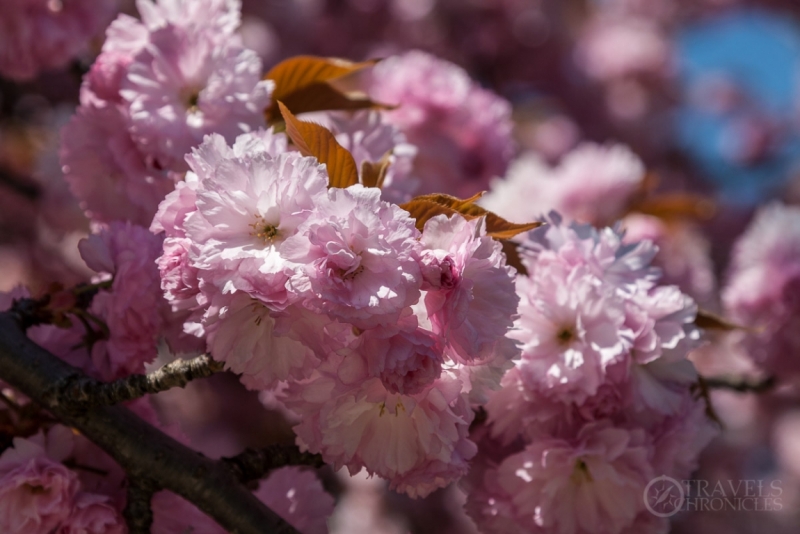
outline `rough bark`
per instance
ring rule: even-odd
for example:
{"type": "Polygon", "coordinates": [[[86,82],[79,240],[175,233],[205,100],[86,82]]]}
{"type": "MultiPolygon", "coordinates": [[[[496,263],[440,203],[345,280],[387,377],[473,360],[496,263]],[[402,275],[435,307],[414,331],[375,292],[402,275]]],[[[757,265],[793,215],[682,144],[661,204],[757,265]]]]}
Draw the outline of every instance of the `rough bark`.
{"type": "Polygon", "coordinates": [[[192,380],[207,377],[222,370],[225,365],[214,360],[206,354],[187,360],[178,359],[146,375],[134,374],[109,383],[99,381],[85,376],[69,378],[57,386],[51,395],[50,402],[76,406],[87,406],[112,405],[142,397],[147,394],[153,394],[177,387],[183,387],[192,380]]]}
{"type": "Polygon", "coordinates": [[[139,484],[146,483],[150,488],[170,490],[193,503],[231,533],[240,534],[288,533],[297,534],[297,531],[255,497],[238,478],[234,470],[225,462],[212,460],[178,442],[142,420],[122,406],[97,406],[77,410],[53,400],[53,390],[55,386],[84,376],[80,371],[29,340],[20,325],[19,318],[8,312],[0,313],[0,378],[46,408],[63,423],[76,429],[104,450],[121,465],[130,479],[139,484]]]}

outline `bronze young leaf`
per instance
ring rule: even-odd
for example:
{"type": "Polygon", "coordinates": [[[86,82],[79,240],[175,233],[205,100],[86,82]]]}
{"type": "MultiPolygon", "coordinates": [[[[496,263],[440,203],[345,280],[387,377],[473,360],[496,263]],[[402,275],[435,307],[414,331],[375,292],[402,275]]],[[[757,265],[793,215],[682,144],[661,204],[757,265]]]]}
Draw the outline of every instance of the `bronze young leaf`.
{"type": "Polygon", "coordinates": [[[302,121],[296,118],[282,102],[278,101],[280,111],[286,123],[286,134],[298,148],[303,155],[314,157],[327,166],[329,178],[329,187],[338,187],[343,188],[358,183],[358,174],[356,164],[352,155],[337,142],[333,134],[323,126],[314,123],[302,121]]]}
{"type": "Polygon", "coordinates": [[[272,95],[273,103],[265,112],[267,121],[273,123],[281,120],[281,113],[277,101],[282,102],[296,113],[329,110],[350,110],[379,107],[385,107],[372,101],[364,94],[343,91],[331,83],[374,65],[378,61],[374,60],[357,63],[335,58],[326,58],[310,56],[298,56],[285,60],[274,67],[263,77],[274,81],[276,85],[272,95]]]}

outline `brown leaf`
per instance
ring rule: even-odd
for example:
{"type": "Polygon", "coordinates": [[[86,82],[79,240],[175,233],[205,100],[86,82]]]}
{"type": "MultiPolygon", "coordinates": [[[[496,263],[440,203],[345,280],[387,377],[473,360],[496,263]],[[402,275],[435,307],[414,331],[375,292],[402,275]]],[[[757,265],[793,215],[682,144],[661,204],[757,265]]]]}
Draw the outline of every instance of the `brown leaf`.
{"type": "Polygon", "coordinates": [[[542,222],[535,222],[522,224],[512,223],[474,203],[484,194],[479,193],[468,199],[461,199],[443,194],[433,194],[419,196],[400,206],[409,212],[416,221],[417,228],[422,230],[426,221],[439,214],[444,214],[449,217],[456,212],[468,219],[486,217],[486,225],[487,235],[499,240],[509,239],[520,233],[528,231],[540,226],[542,222]]]}
{"type": "Polygon", "coordinates": [[[507,240],[517,235],[534,229],[544,224],[538,221],[529,223],[522,224],[512,223],[502,218],[491,212],[487,212],[486,216],[487,234],[496,239],[501,240],[507,240]]]}
{"type": "Polygon", "coordinates": [[[686,219],[705,220],[712,218],[716,211],[716,206],[712,200],[703,196],[686,193],[667,193],[644,199],[636,203],[629,210],[654,216],[664,220],[686,219]]]}
{"type": "Polygon", "coordinates": [[[504,254],[505,252],[507,264],[515,268],[520,275],[527,275],[528,273],[527,269],[523,263],[518,251],[519,244],[513,241],[507,240],[503,240],[501,243],[504,254]]]}
{"type": "Polygon", "coordinates": [[[378,60],[373,60],[357,63],[335,58],[327,58],[311,56],[296,56],[280,63],[271,69],[263,78],[273,80],[276,85],[272,95],[273,103],[265,112],[269,124],[281,119],[281,112],[276,102],[280,101],[296,113],[327,110],[351,110],[383,106],[370,100],[366,95],[339,90],[330,83],[374,65],[378,60]]]}
{"type": "Polygon", "coordinates": [[[419,230],[423,229],[426,222],[437,215],[444,214],[450,217],[456,213],[461,213],[465,218],[470,219],[478,217],[486,213],[486,210],[471,203],[482,196],[482,192],[468,199],[463,200],[458,198],[443,194],[435,194],[423,195],[416,197],[410,201],[399,206],[409,212],[412,218],[416,219],[416,226],[419,230]]]}
{"type": "Polygon", "coordinates": [[[743,330],[747,330],[747,328],[729,321],[711,312],[700,309],[698,310],[695,321],[695,325],[700,328],[708,330],[720,330],[724,331],[743,330]]]}
{"type": "Polygon", "coordinates": [[[301,154],[314,157],[327,166],[329,178],[329,187],[337,187],[342,188],[358,183],[358,176],[356,164],[352,155],[337,142],[333,134],[321,125],[298,120],[286,107],[280,100],[278,105],[286,125],[286,132],[288,136],[297,147],[301,154]]]}
{"type": "Polygon", "coordinates": [[[385,179],[386,174],[390,165],[392,153],[390,149],[378,162],[372,162],[366,161],[362,162],[361,171],[361,182],[364,186],[381,188],[385,179]]]}
{"type": "MultiPolygon", "coordinates": [[[[341,93],[327,83],[316,83],[298,90],[288,95],[283,101],[285,105],[299,113],[332,110],[352,110],[390,107],[376,103],[363,94],[347,93],[341,93]]],[[[268,119],[271,123],[280,118],[274,104],[268,110],[268,119]]]]}

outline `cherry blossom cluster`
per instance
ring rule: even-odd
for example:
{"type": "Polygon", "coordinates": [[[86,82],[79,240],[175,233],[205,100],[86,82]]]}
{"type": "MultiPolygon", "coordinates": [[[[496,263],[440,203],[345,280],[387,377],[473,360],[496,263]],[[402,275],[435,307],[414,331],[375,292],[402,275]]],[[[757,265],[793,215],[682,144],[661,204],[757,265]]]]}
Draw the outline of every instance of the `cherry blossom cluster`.
{"type": "Polygon", "coordinates": [[[65,178],[91,219],[97,221],[127,220],[143,225],[149,224],[159,203],[187,168],[183,157],[208,134],[215,132],[232,141],[236,135],[265,125],[262,111],[270,101],[272,82],[261,79],[262,65],[258,55],[243,47],[236,31],[240,18],[240,6],[238,0],[173,0],[154,3],[150,0],[140,0],[136,3],[143,20],[120,14],[108,27],[103,48],[84,81],[77,113],[62,132],[63,143],[61,157],[65,178]]]}
{"type": "MultiPolygon", "coordinates": [[[[56,425],[27,437],[15,437],[12,444],[0,454],[0,527],[5,534],[124,534],[127,530],[121,512],[126,503],[125,474],[115,462],[95,445],[69,428],[61,425],[56,425]]],[[[294,467],[286,467],[277,470],[259,484],[254,494],[290,524],[304,533],[321,534],[328,532],[324,521],[333,512],[333,498],[325,492],[314,473],[294,467]]],[[[155,534],[170,534],[188,532],[202,532],[208,534],[224,534],[225,530],[191,504],[171,492],[161,491],[152,498],[153,525],[150,531],[155,534]]],[[[141,417],[157,426],[161,426],[149,402],[145,398],[128,406],[141,417]]],[[[167,432],[185,442],[177,429],[164,428],[167,432]]]]}
{"type": "Polygon", "coordinates": [[[642,497],[650,480],[663,474],[681,481],[694,470],[699,453],[715,433],[715,426],[705,415],[706,404],[694,395],[692,387],[698,375],[686,355],[699,344],[699,330],[693,325],[697,306],[675,286],[658,285],[659,271],[649,265],[656,251],[648,241],[625,245],[620,230],[565,222],[551,212],[546,226],[531,231],[521,245],[522,258],[530,274],[516,278],[520,299],[519,316],[510,336],[521,343],[522,356],[502,380],[502,389],[491,396],[486,406],[490,428],[480,442],[481,449],[470,477],[468,511],[484,532],[536,532],[585,533],[656,532],[666,528],[666,521],[648,512],[642,497]]]}
{"type": "Polygon", "coordinates": [[[797,327],[800,322],[800,299],[797,294],[800,287],[800,209],[796,206],[787,206],[777,202],[761,208],[746,231],[735,244],[728,280],[722,294],[725,307],[733,320],[749,327],[746,335],[738,334],[751,357],[763,370],[794,382],[800,371],[800,360],[796,357],[800,342],[797,335],[797,327]]]}
{"type": "Polygon", "coordinates": [[[327,171],[316,160],[288,150],[284,135],[264,131],[240,136],[230,147],[220,135],[209,136],[187,159],[192,170],[160,206],[151,229],[165,232],[164,254],[158,261],[166,296],[174,309],[191,311],[184,330],[206,338],[210,354],[239,375],[247,387],[260,390],[276,388],[286,381],[285,405],[302,417],[296,429],[300,445],[321,454],[330,463],[356,472],[363,467],[392,481],[393,486],[412,495],[424,495],[464,474],[476,447],[466,436],[473,416],[469,399],[479,399],[492,387],[517,351],[506,335],[517,306],[513,275],[498,242],[487,236],[483,220],[440,215],[429,220],[421,233],[407,211],[381,199],[381,190],[357,185],[328,189],[327,171]]]}
{"type": "Polygon", "coordinates": [[[586,142],[566,154],[556,167],[551,167],[534,152],[524,154],[514,161],[505,179],[492,182],[492,191],[481,199],[481,203],[489,209],[514,221],[520,222],[544,215],[553,209],[569,219],[603,225],[612,223],[620,218],[644,181],[645,169],[643,162],[625,145],[612,145],[604,146],[586,142]]]}
{"type": "Polygon", "coordinates": [[[491,179],[504,174],[514,154],[514,145],[511,134],[510,107],[508,102],[476,84],[463,69],[453,64],[421,51],[412,51],[383,60],[373,70],[370,77],[369,92],[378,102],[401,105],[385,114],[388,121],[401,129],[418,150],[414,170],[419,183],[418,193],[436,193],[443,192],[468,197],[486,189],[491,179]]]}
{"type": "Polygon", "coordinates": [[[41,71],[64,67],[70,60],[87,51],[90,39],[101,33],[117,11],[117,0],[21,0],[3,3],[3,16],[0,20],[0,74],[18,80],[31,80],[41,71]]]}
{"type": "Polygon", "coordinates": [[[565,153],[557,165],[550,165],[536,152],[525,152],[513,161],[505,178],[492,181],[490,192],[479,200],[483,206],[515,222],[538,219],[553,209],[567,220],[602,226],[621,221],[625,231],[625,241],[631,243],[646,240],[653,242],[659,250],[652,263],[662,270],[662,282],[677,285],[703,305],[714,304],[716,285],[714,271],[709,255],[710,245],[694,225],[681,220],[664,220],[655,216],[637,211],[636,203],[645,192],[647,181],[644,162],[627,147],[619,144],[600,145],[586,142],[565,153]]]}
{"type": "MultiPolygon", "coordinates": [[[[174,316],[161,294],[159,273],[155,262],[162,252],[163,237],[154,235],[146,229],[129,223],[115,222],[79,243],[80,253],[87,266],[97,273],[87,289],[96,288],[97,293],[87,308],[70,317],[67,324],[44,324],[31,327],[28,331],[29,338],[95,378],[109,380],[145,371],[145,365],[156,359],[160,340],[165,337],[176,351],[190,351],[203,347],[181,332],[181,316],[174,316]]],[[[10,308],[14,300],[31,296],[26,288],[19,287],[6,294],[0,294],[0,308],[4,310],[10,308]]],[[[68,308],[75,302],[71,295],[63,304],[68,308]]]]}
{"type": "MultiPolygon", "coordinates": [[[[528,151],[515,160],[510,103],[473,81],[463,68],[421,51],[408,51],[371,64],[321,58],[324,72],[350,68],[358,80],[322,77],[292,92],[245,42],[239,0],[136,0],[139,19],[122,13],[108,26],[102,49],[81,83],[79,108],[61,132],[60,168],[92,231],[76,247],[89,275],[74,289],[56,288],[44,296],[53,321],[28,327],[29,338],[91,377],[105,382],[147,372],[153,364],[204,353],[223,364],[233,385],[286,417],[300,450],[319,455],[334,470],[384,478],[389,488],[416,500],[461,480],[469,516],[483,533],[544,532],[564,534],[664,532],[668,521],[647,511],[643,499],[649,482],[660,475],[685,480],[717,430],[689,353],[701,344],[695,299],[709,298],[715,285],[707,244],[689,224],[677,223],[645,201],[651,186],[643,161],[625,145],[582,143],[553,159],[528,151]],[[347,186],[339,187],[343,167],[350,169],[347,186]]],[[[127,475],[107,454],[1,382],[0,439],[0,475],[0,533],[123,534],[127,475]]],[[[760,213],[736,248],[723,303],[733,319],[763,328],[741,337],[763,366],[776,372],[796,368],[784,354],[794,349],[800,250],[798,210],[776,204],[760,213]]],[[[579,65],[613,95],[620,84],[669,71],[669,48],[645,19],[596,20],[575,51],[579,65]]],[[[250,491],[305,534],[325,532],[334,504],[313,472],[283,467],[250,491]]],[[[0,57],[0,71],[20,79],[68,61],[112,16],[106,1],[67,42],[24,44],[26,25],[9,38],[39,59],[0,57]]],[[[191,503],[163,490],[151,500],[154,533],[224,532],[191,503]]],[[[181,443],[191,441],[176,425],[164,424],[147,396],[127,404],[130,410],[181,443]]],[[[65,2],[61,12],[28,0],[35,24],[63,23],[84,2],[65,2]]],[[[43,293],[19,287],[0,296],[0,311],[43,293]]]]}
{"type": "Polygon", "coordinates": [[[77,439],[70,429],[59,425],[51,428],[46,435],[41,432],[27,438],[15,437],[12,446],[0,454],[0,527],[4,532],[15,533],[61,533],[102,532],[110,534],[121,534],[126,531],[117,509],[109,496],[89,490],[92,486],[91,481],[82,480],[79,470],[69,469],[63,462],[80,458],[83,451],[75,450],[77,439]]]}

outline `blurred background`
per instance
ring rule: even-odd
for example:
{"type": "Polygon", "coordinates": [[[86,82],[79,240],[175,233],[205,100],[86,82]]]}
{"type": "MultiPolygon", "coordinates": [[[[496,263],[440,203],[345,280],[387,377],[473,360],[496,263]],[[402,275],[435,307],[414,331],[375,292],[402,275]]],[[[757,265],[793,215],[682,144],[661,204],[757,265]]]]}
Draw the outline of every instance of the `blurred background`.
{"type": "MultiPolygon", "coordinates": [[[[646,164],[648,187],[678,199],[702,199],[708,209],[687,209],[679,222],[669,221],[660,262],[676,281],[691,270],[682,287],[711,312],[725,313],[718,294],[726,282],[732,243],[743,233],[759,206],[777,199],[792,205],[800,202],[800,2],[789,0],[243,0],[243,43],[260,54],[266,69],[288,56],[307,54],[358,59],[381,58],[412,49],[430,52],[463,67],[475,81],[511,102],[518,155],[531,152],[552,166],[582,142],[626,144],[646,164]]],[[[58,154],[59,130],[76,109],[81,80],[102,46],[102,28],[87,47],[64,65],[14,79],[0,76],[0,290],[7,291],[20,283],[42,292],[52,283],[73,284],[90,275],[77,254],[76,242],[88,232],[88,223],[62,178],[58,154]]],[[[674,517],[673,533],[800,533],[800,404],[796,386],[786,383],[761,394],[714,390],[711,400],[724,430],[703,455],[697,479],[716,481],[757,480],[767,485],[777,480],[781,491],[781,509],[682,512],[674,517]]],[[[158,396],[164,421],[178,423],[198,448],[214,456],[233,454],[245,446],[292,439],[290,424],[269,398],[244,391],[233,376],[221,375],[158,396]]],[[[385,492],[381,480],[328,473],[326,484],[340,502],[331,524],[333,532],[396,533],[412,532],[469,533],[475,530],[459,509],[464,496],[455,488],[443,490],[420,502],[385,492]]],[[[746,357],[733,334],[720,333],[693,357],[702,374],[758,380],[764,374],[746,357]]],[[[133,2],[123,0],[114,9],[135,15],[133,2]]]]}

